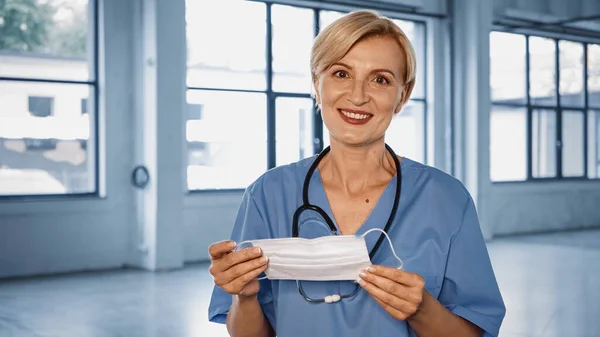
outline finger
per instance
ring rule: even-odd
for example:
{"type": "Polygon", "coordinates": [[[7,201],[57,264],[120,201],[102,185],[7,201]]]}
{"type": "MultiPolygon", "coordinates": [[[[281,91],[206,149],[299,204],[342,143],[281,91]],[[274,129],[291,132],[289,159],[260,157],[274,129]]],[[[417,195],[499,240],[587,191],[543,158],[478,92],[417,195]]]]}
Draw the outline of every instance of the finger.
{"type": "Polygon", "coordinates": [[[209,253],[211,260],[217,260],[221,258],[233,250],[236,246],[235,242],[230,240],[226,240],[228,241],[223,241],[210,245],[209,249],[209,253]]]}
{"type": "Polygon", "coordinates": [[[228,269],[223,275],[223,282],[228,283],[244,275],[262,267],[266,265],[268,261],[267,256],[261,256],[263,257],[256,258],[236,265],[228,269]]]}
{"type": "Polygon", "coordinates": [[[219,271],[226,271],[231,268],[241,263],[243,263],[262,256],[262,250],[257,247],[249,247],[229,254],[225,256],[221,259],[215,262],[215,269],[219,271]]]}
{"type": "Polygon", "coordinates": [[[394,268],[378,265],[372,265],[367,268],[368,272],[381,276],[401,284],[412,287],[424,287],[424,279],[420,275],[402,270],[394,268]]]}
{"type": "Polygon", "coordinates": [[[366,281],[373,284],[377,287],[385,292],[394,296],[412,303],[420,303],[422,299],[419,295],[422,290],[419,288],[406,286],[406,285],[393,281],[385,277],[365,271],[359,276],[366,281]]]}
{"type": "Polygon", "coordinates": [[[258,277],[261,273],[265,271],[268,265],[269,264],[265,264],[260,267],[253,269],[247,273],[242,275],[231,282],[232,286],[236,289],[241,289],[247,284],[251,281],[258,277]]]}
{"type": "Polygon", "coordinates": [[[416,311],[417,305],[400,298],[386,292],[375,285],[360,278],[359,283],[372,297],[381,302],[380,304],[388,311],[390,309],[394,309],[403,313],[407,315],[410,315],[416,311]]]}
{"type": "Polygon", "coordinates": [[[374,297],[374,300],[382,307],[393,317],[400,320],[406,320],[410,315],[394,308],[374,297]]]}

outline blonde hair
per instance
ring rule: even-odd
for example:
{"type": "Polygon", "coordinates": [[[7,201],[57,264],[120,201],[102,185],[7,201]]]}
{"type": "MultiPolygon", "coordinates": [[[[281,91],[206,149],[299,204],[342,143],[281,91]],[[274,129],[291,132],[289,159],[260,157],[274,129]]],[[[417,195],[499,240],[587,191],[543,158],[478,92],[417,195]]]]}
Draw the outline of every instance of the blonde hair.
{"type": "Polygon", "coordinates": [[[319,33],[313,44],[311,54],[311,72],[313,83],[315,83],[319,76],[336,62],[343,58],[350,50],[354,45],[363,40],[372,37],[391,37],[396,40],[404,53],[405,57],[406,67],[404,77],[405,92],[404,99],[408,100],[415,84],[416,72],[416,57],[414,49],[411,42],[404,33],[393,21],[386,17],[380,15],[376,12],[367,10],[360,10],[349,13],[337,20],[319,33]]]}

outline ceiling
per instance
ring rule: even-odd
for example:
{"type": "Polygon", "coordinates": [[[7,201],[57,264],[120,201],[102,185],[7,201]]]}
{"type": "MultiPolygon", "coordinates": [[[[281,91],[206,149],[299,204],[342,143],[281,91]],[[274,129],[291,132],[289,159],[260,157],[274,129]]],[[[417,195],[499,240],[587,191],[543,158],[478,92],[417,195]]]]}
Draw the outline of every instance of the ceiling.
{"type": "Polygon", "coordinates": [[[600,0],[595,0],[494,0],[494,24],[503,26],[514,29],[519,29],[536,30],[575,35],[600,39],[600,0]]]}

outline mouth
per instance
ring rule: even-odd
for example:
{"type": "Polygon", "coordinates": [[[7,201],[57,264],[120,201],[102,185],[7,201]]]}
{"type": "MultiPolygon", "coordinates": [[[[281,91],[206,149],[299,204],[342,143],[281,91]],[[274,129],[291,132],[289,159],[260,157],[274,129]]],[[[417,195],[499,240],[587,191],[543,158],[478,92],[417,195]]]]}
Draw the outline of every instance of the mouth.
{"type": "Polygon", "coordinates": [[[347,122],[348,123],[355,125],[361,125],[367,123],[373,116],[373,115],[364,111],[351,110],[347,109],[338,109],[338,111],[343,120],[347,122]]]}

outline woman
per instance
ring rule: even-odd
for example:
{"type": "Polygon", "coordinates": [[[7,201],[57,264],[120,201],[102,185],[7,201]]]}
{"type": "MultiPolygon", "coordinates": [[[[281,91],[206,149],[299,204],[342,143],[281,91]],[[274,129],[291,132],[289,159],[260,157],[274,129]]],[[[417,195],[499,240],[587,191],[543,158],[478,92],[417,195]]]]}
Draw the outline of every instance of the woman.
{"type": "MultiPolygon", "coordinates": [[[[344,16],[324,30],[316,39],[312,50],[311,65],[316,100],[330,135],[330,149],[320,155],[271,170],[262,176],[247,189],[233,229],[231,240],[213,244],[209,249],[212,262],[210,270],[216,284],[209,310],[209,320],[225,323],[231,336],[304,336],[497,336],[505,310],[479,226],[473,201],[461,183],[441,171],[393,154],[385,145],[384,135],[392,119],[408,100],[415,83],[416,63],[413,48],[403,32],[391,21],[368,11],[357,11],[344,16]],[[385,241],[376,243],[377,234],[365,238],[369,252],[377,245],[378,249],[371,257],[372,266],[360,273],[359,290],[352,295],[352,281],[302,282],[303,289],[293,280],[257,279],[269,266],[259,247],[236,249],[236,243],[248,240],[291,237],[295,211],[302,205],[304,187],[310,203],[322,207],[339,233],[361,235],[374,228],[385,229],[391,239],[392,247],[385,241]],[[309,301],[332,293],[351,294],[328,304],[309,301]],[[399,270],[390,248],[394,248],[404,263],[399,270]]],[[[298,220],[299,237],[310,238],[332,235],[321,215],[310,211],[298,220]]]]}

